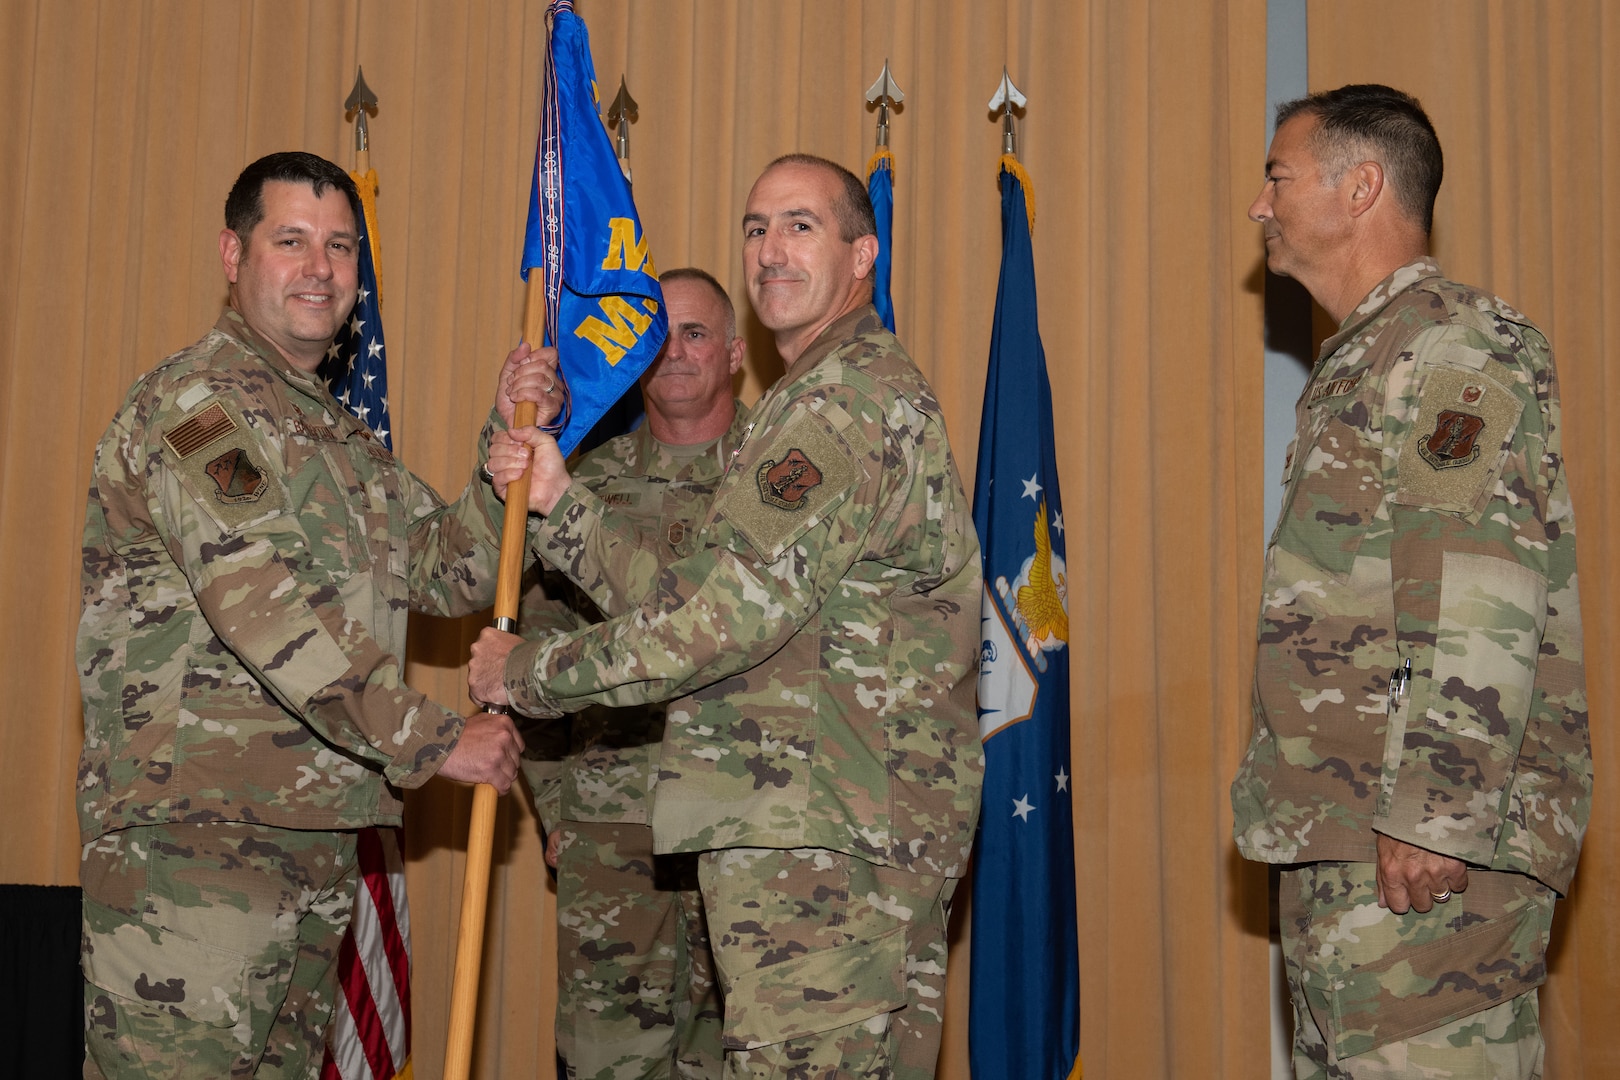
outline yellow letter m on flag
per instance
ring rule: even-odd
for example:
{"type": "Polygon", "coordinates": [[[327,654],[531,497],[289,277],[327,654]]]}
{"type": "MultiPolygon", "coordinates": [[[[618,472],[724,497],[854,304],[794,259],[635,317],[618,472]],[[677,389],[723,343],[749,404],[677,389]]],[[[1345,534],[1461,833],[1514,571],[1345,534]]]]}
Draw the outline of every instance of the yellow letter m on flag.
{"type": "Polygon", "coordinates": [[[636,238],[636,219],[625,217],[614,217],[609,220],[610,234],[607,254],[601,266],[603,270],[627,269],[631,271],[642,270],[645,263],[645,273],[656,279],[657,272],[650,258],[645,236],[636,238]]]}
{"type": "MultiPolygon", "coordinates": [[[[611,295],[600,298],[598,305],[602,318],[591,316],[584,319],[574,330],[575,336],[591,342],[601,350],[604,362],[613,367],[635,346],[651,324],[651,318],[631,305],[624,296],[611,295]]],[[[640,304],[654,313],[658,306],[651,300],[642,300],[640,304]]]]}

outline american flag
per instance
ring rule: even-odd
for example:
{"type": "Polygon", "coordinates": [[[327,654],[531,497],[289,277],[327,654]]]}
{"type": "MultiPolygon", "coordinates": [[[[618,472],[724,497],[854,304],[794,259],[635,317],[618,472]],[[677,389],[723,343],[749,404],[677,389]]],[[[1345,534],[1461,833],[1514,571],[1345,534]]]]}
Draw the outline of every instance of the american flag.
{"type": "Polygon", "coordinates": [[[392,450],[391,425],[387,396],[387,376],[377,270],[374,203],[376,186],[375,171],[353,175],[360,190],[365,213],[364,234],[359,250],[359,290],[356,304],[348,321],[335,338],[320,368],[320,373],[339,402],[369,427],[384,445],[392,450]]]}
{"type": "MultiPolygon", "coordinates": [[[[358,860],[361,879],[349,928],[339,952],[339,993],[329,1031],[320,1080],[411,1080],[411,1031],[409,977],[409,921],[400,829],[367,828],[358,833],[358,860]]],[[[391,427],[387,396],[387,377],[378,285],[375,198],[377,184],[374,170],[352,175],[360,191],[364,215],[359,253],[359,291],[352,315],[335,340],[319,371],[337,399],[392,450],[391,427]]]]}

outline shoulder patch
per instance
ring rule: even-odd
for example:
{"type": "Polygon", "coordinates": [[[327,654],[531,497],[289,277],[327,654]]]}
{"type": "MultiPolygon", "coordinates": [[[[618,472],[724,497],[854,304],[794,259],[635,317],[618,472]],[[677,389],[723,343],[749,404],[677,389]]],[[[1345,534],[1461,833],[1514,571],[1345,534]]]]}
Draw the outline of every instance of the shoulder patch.
{"type": "Polygon", "coordinates": [[[757,470],[756,477],[762,502],[785,510],[798,511],[807,507],[810,493],[824,481],[822,472],[799,447],[792,447],[780,460],[766,459],[757,470]]]}
{"type": "Polygon", "coordinates": [[[1517,427],[1524,403],[1509,389],[1479,370],[1437,365],[1427,371],[1420,394],[1417,415],[1398,457],[1396,503],[1466,514],[1479,511],[1500,476],[1507,447],[1517,427]]]}
{"type": "Polygon", "coordinates": [[[733,526],[768,561],[774,562],[789,545],[825,518],[825,513],[842,501],[865,474],[848,445],[819,418],[807,412],[784,426],[763,454],[750,482],[739,483],[723,496],[718,507],[733,526]]]}
{"type": "Polygon", "coordinates": [[[217,489],[215,496],[222,503],[233,504],[259,501],[270,484],[262,469],[253,463],[245,449],[231,448],[204,466],[204,472],[215,482],[217,489]]]}
{"type": "Polygon", "coordinates": [[[184,459],[216,440],[236,430],[237,424],[220,403],[215,402],[199,413],[186,419],[164,434],[164,440],[177,456],[184,459]]]}
{"type": "Polygon", "coordinates": [[[216,399],[166,432],[162,438],[168,451],[174,455],[168,464],[195,501],[226,531],[233,531],[279,512],[287,504],[282,485],[272,473],[269,448],[230,406],[216,399]]]}

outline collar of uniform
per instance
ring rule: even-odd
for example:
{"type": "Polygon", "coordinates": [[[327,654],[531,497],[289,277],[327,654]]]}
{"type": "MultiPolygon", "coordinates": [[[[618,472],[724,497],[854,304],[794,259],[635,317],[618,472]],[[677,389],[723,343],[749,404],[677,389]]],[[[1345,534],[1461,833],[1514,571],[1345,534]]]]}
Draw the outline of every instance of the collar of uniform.
{"type": "Polygon", "coordinates": [[[795,377],[811,370],[833,351],[870,332],[884,328],[880,317],[872,304],[868,303],[858,307],[829,325],[807,348],[786,374],[790,377],[795,377]]]}
{"type": "Polygon", "coordinates": [[[369,428],[341,406],[331,394],[329,387],[318,375],[304,372],[292,366],[277,348],[251,328],[235,308],[226,307],[214,328],[235,340],[255,355],[292,388],[315,401],[326,414],[325,423],[333,425],[345,435],[361,432],[367,440],[372,438],[369,428]]]}
{"type": "Polygon", "coordinates": [[[1395,298],[1421,281],[1442,276],[1438,263],[1430,256],[1422,256],[1396,270],[1376,285],[1341,323],[1338,331],[1323,343],[1318,356],[1318,363],[1335,353],[1342,344],[1379,315],[1395,298]]]}
{"type": "Polygon", "coordinates": [[[318,376],[306,373],[292,366],[275,346],[252,329],[239,312],[233,308],[227,306],[215,326],[216,329],[238,341],[261,358],[285,380],[307,391],[319,395],[325,388],[325,384],[318,376]]]}
{"type": "MultiPolygon", "coordinates": [[[[671,454],[689,466],[704,456],[714,468],[700,473],[700,478],[706,477],[710,471],[715,476],[721,475],[727,462],[727,453],[739,443],[747,409],[740,400],[733,397],[734,416],[728,430],[704,445],[705,449],[700,453],[682,453],[680,448],[672,448],[671,454]]],[[[650,426],[645,420],[631,433],[638,467],[644,475],[668,445],[653,437],[650,426]]]]}

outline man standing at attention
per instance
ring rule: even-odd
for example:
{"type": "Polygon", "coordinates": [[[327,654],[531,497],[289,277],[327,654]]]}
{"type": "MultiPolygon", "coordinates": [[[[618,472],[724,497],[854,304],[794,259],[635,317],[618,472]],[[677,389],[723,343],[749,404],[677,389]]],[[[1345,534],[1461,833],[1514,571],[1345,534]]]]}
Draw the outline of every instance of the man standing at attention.
{"type": "MultiPolygon", "coordinates": [[[[557,869],[558,975],[557,1044],[571,1080],[650,1080],[714,1076],[720,1068],[720,1006],[697,884],[696,854],[655,855],[649,810],[651,782],[664,729],[665,707],[659,704],[615,709],[594,705],[562,721],[545,720],[524,729],[528,744],[522,765],[547,836],[547,862],[557,869]],[[558,740],[565,753],[541,755],[540,748],[558,740]],[[548,738],[559,724],[561,740],[548,738]]],[[[629,590],[607,614],[618,614],[656,585],[658,567],[694,553],[698,526],[738,442],[743,420],[732,386],[745,352],[730,299],[718,280],[694,267],[659,274],[671,332],[657,360],[639,380],[647,418],[637,430],[609,441],[575,461],[573,479],[614,511],[630,530],[623,539],[645,555],[630,571],[629,590]]],[[[604,616],[561,575],[554,572],[525,592],[519,627],[534,641],[576,629],[604,616]]]]}
{"type": "MultiPolygon", "coordinates": [[[[848,171],[823,159],[793,154],[768,165],[746,200],[743,250],[750,300],[784,360],[785,374],[754,407],[741,444],[700,522],[694,553],[663,568],[655,589],[632,601],[626,615],[536,644],[486,631],[475,645],[470,678],[475,695],[543,715],[588,704],[670,700],[654,797],[653,832],[657,852],[697,852],[703,902],[725,1001],[726,1076],[932,1078],[937,1060],[945,976],[947,907],[972,843],[982,771],[975,707],[981,569],[972,521],[932,390],[870,304],[878,243],[866,187],[848,171]]],[[[623,580],[609,535],[619,518],[569,478],[551,440],[525,428],[490,451],[498,489],[535,458],[530,507],[547,516],[536,539],[540,552],[594,596],[623,580]]]]}
{"type": "Polygon", "coordinates": [[[1362,84],[1280,105],[1263,188],[1249,215],[1263,226],[1269,268],[1300,281],[1340,328],[1325,344],[1299,404],[1282,511],[1267,554],[1254,699],[1254,738],[1232,788],[1237,844],[1246,857],[1281,864],[1281,929],[1295,1016],[1294,1065],[1299,1078],[1539,1078],[1543,1053],[1536,989],[1543,981],[1554,901],[1569,888],[1588,816],[1591,779],[1572,510],[1561,453],[1558,388],[1548,341],[1527,319],[1490,294],[1446,280],[1426,253],[1443,160],[1436,133],[1416,99],[1385,87],[1362,84]]]}
{"type": "MultiPolygon", "coordinates": [[[[433,775],[509,788],[524,744],[507,716],[458,714],[409,689],[402,681],[407,612],[465,615],[493,599],[502,509],[485,483],[473,483],[448,507],[334,400],[315,371],[357,298],[360,199],[346,172],[313,154],[274,153],[246,167],[229,194],[219,246],[230,303],[211,332],[137,381],[96,450],[83,545],[83,609],[77,645],[86,731],[76,794],[81,836],[87,1077],[314,1077],[335,996],[338,949],[357,888],[356,830],[400,823],[400,788],[417,787],[433,775]]],[[[502,371],[495,426],[510,422],[515,399],[544,401],[552,370],[520,350],[502,371]]]]}

